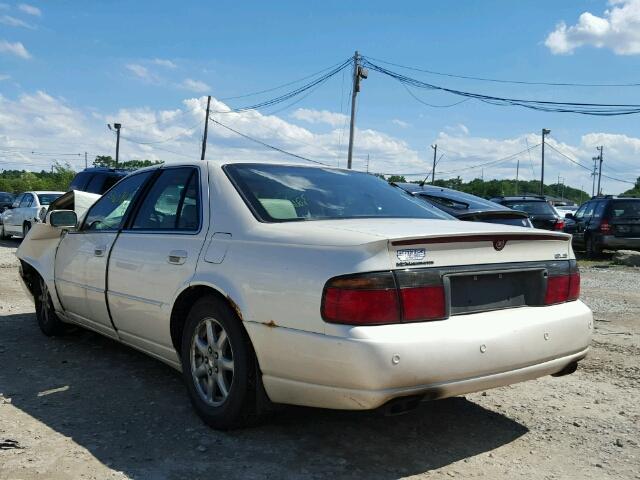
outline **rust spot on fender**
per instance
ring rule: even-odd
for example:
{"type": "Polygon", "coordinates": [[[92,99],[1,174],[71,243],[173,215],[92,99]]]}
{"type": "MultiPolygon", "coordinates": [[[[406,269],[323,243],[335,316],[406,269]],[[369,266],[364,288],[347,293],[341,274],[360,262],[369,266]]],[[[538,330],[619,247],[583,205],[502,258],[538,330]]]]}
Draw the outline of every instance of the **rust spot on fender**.
{"type": "Polygon", "coordinates": [[[237,315],[240,320],[243,321],[243,319],[241,311],[239,307],[229,295],[227,295],[226,298],[233,309],[237,315]]]}
{"type": "Polygon", "coordinates": [[[262,324],[266,326],[271,328],[275,328],[279,326],[272,320],[271,320],[267,322],[262,322],[262,324]]]}

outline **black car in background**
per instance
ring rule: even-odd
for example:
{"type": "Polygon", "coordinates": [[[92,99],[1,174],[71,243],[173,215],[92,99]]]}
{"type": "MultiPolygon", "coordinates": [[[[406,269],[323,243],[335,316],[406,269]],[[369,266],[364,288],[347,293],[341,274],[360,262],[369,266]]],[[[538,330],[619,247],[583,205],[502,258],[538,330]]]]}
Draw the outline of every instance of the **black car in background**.
{"type": "Polygon", "coordinates": [[[14,194],[7,192],[0,192],[0,213],[9,208],[10,208],[13,203],[15,198],[14,194]]]}
{"type": "Polygon", "coordinates": [[[574,248],[585,250],[588,257],[594,258],[600,255],[603,249],[613,250],[626,249],[640,250],[640,198],[630,198],[610,196],[604,196],[593,198],[585,203],[573,214],[567,214],[566,218],[575,221],[565,227],[565,232],[572,234],[572,241],[574,248]]]}
{"type": "Polygon", "coordinates": [[[547,202],[544,197],[540,196],[524,195],[526,196],[500,197],[493,198],[490,200],[512,209],[526,212],[535,228],[558,231],[563,231],[565,226],[565,220],[557,212],[552,205],[547,202]]]}
{"type": "Polygon", "coordinates": [[[71,183],[68,190],[76,190],[99,194],[101,195],[121,179],[130,173],[130,170],[117,169],[113,169],[102,167],[87,168],[82,171],[77,173],[71,183]]]}
{"type": "Polygon", "coordinates": [[[461,220],[492,223],[528,227],[533,227],[526,213],[514,210],[473,195],[448,188],[410,183],[394,183],[394,185],[423,200],[443,211],[461,220]]]}

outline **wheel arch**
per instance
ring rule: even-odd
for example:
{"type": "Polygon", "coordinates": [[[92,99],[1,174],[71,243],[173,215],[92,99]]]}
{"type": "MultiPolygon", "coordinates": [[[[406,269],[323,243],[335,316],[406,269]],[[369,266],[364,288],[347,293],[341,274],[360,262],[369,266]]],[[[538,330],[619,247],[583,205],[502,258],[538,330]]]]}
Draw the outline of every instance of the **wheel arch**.
{"type": "Polygon", "coordinates": [[[230,294],[215,286],[205,283],[191,284],[178,294],[173,304],[170,316],[170,335],[173,347],[180,356],[181,350],[182,334],[187,316],[191,307],[199,299],[206,296],[213,296],[230,307],[235,313],[240,321],[242,327],[250,340],[247,330],[244,325],[242,310],[230,294]]]}

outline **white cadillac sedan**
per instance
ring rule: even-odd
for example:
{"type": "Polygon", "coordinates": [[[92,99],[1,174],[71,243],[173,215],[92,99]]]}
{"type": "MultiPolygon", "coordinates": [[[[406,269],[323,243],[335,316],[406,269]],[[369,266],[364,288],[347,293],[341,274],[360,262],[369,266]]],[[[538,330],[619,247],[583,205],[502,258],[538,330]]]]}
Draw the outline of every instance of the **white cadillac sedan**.
{"type": "Polygon", "coordinates": [[[454,220],[372,175],[339,169],[277,164],[191,162],[140,170],[124,178],[79,216],[72,210],[53,205],[44,224],[35,224],[18,251],[23,282],[35,299],[37,319],[45,335],[60,334],[66,322],[81,325],[147,353],[181,371],[194,407],[206,423],[219,429],[245,425],[274,403],[341,409],[373,409],[384,406],[391,412],[401,412],[424,400],[453,396],[545,376],[571,374],[587,352],[592,330],[592,313],[579,299],[580,277],[568,234],[454,220]]]}

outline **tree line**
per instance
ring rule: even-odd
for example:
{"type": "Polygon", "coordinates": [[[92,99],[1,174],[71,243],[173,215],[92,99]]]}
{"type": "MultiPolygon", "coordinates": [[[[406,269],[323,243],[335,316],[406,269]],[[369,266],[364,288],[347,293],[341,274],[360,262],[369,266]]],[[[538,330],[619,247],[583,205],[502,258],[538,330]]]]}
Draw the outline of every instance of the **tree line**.
{"type": "MultiPolygon", "coordinates": [[[[56,161],[52,165],[50,171],[44,170],[38,172],[34,172],[22,170],[3,170],[0,174],[0,191],[6,192],[17,193],[28,191],[50,190],[51,191],[67,191],[68,188],[73,178],[77,172],[67,163],[61,163],[56,161]]],[[[131,160],[118,163],[118,169],[132,170],[162,163],[161,161],[143,160],[131,160]]],[[[109,156],[97,156],[93,163],[93,167],[98,167],[115,168],[115,160],[109,156]]]]}

